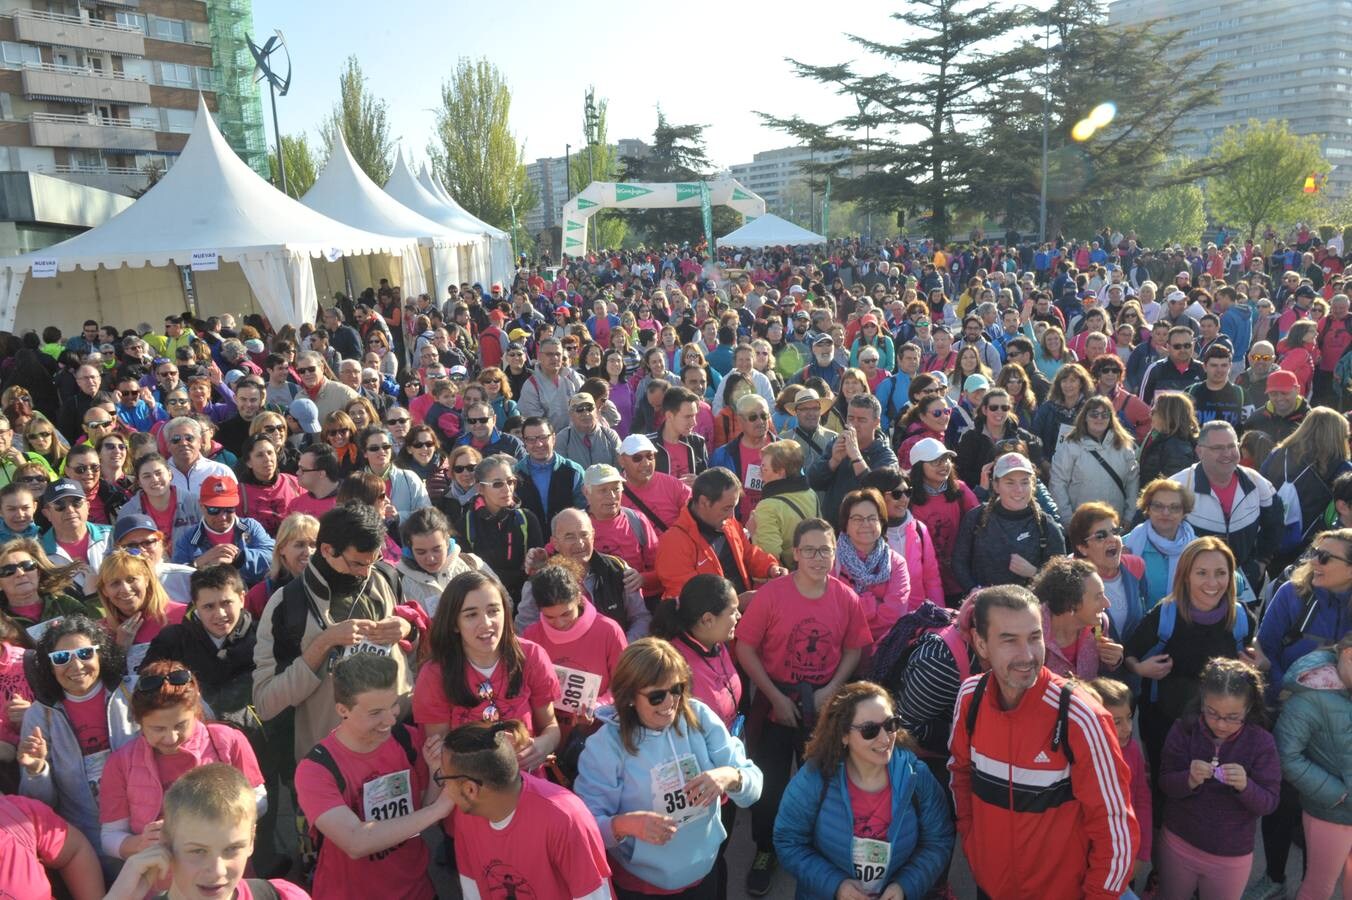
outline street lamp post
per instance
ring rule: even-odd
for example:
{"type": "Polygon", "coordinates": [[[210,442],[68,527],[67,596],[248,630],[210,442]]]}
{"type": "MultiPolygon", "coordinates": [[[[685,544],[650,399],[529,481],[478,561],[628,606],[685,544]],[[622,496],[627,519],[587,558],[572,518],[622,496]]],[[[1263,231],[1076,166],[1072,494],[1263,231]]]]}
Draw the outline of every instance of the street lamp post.
{"type": "MultiPolygon", "coordinates": [[[[594,101],[594,89],[589,88],[585,94],[584,113],[585,138],[587,143],[589,175],[589,183],[595,181],[594,164],[594,150],[599,122],[599,118],[594,101]]],[[[596,239],[595,235],[588,233],[594,248],[596,239]]],[[[593,233],[595,228],[588,231],[593,233]]]]}

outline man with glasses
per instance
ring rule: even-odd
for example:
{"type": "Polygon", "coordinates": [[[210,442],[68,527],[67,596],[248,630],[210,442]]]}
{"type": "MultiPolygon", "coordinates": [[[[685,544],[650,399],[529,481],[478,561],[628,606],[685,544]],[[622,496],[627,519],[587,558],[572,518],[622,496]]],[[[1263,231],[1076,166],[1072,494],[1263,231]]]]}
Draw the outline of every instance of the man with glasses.
{"type": "Polygon", "coordinates": [[[75,571],[74,582],[83,595],[93,583],[94,577],[111,547],[111,527],[89,522],[85,488],[72,479],[62,479],[51,484],[42,496],[41,512],[51,527],[41,537],[41,544],[49,559],[58,566],[67,563],[82,563],[75,571]]]}
{"type": "Polygon", "coordinates": [[[867,471],[885,466],[899,466],[897,458],[879,430],[880,420],[880,405],[874,396],[862,394],[853,398],[847,406],[845,431],[834,440],[821,457],[807,469],[808,482],[813,489],[823,494],[822,509],[837,510],[846,494],[859,487],[859,478],[867,471]]]}
{"type": "Polygon", "coordinates": [[[598,413],[596,399],[589,393],[579,392],[570,397],[569,408],[570,425],[559,432],[556,439],[556,451],[585,469],[596,464],[614,465],[621,440],[617,433],[602,421],[598,413]]]}
{"type": "Polygon", "coordinates": [[[190,346],[192,335],[185,330],[183,317],[179,315],[167,315],[164,320],[164,326],[163,347],[158,349],[162,356],[172,357],[178,348],[190,346]]]}
{"type": "Polygon", "coordinates": [[[743,495],[736,513],[738,521],[745,523],[749,519],[751,511],[759,501],[764,487],[761,465],[761,450],[773,440],[770,431],[770,410],[764,399],[754,394],[747,394],[736,402],[736,413],[741,432],[737,437],[718,448],[710,457],[710,466],[722,466],[737,475],[743,486],[743,495]]]}
{"type": "Polygon", "coordinates": [[[505,454],[519,461],[527,460],[527,452],[523,443],[513,435],[500,431],[496,426],[496,415],[491,405],[483,401],[474,401],[465,407],[464,418],[465,431],[456,438],[454,445],[468,445],[478,450],[483,458],[496,454],[505,454]]]}
{"type": "Polygon", "coordinates": [[[209,477],[218,476],[234,481],[235,477],[231,469],[223,464],[206,458],[203,454],[204,446],[204,434],[202,425],[191,416],[179,416],[169,421],[161,432],[170,452],[170,473],[175,489],[189,496],[198,496],[204,483],[209,477]]]}
{"type": "Polygon", "coordinates": [[[387,531],[379,510],[367,505],[346,504],[334,507],[320,519],[316,551],[301,574],[272,594],[259,620],[253,679],[253,698],[260,718],[269,722],[289,708],[295,708],[294,749],[298,760],[341,722],[334,705],[334,665],[349,657],[364,654],[394,658],[398,674],[392,700],[397,700],[401,714],[407,712],[412,688],[409,651],[399,642],[415,637],[427,620],[419,605],[400,606],[396,572],[379,559],[387,531]]]}
{"type": "Polygon", "coordinates": [[[151,393],[157,403],[163,405],[165,396],[180,386],[180,371],[177,364],[170,358],[160,358],[155,361],[152,378],[142,380],[142,386],[151,387],[151,393]]]}
{"type": "Polygon", "coordinates": [[[146,400],[143,396],[143,390],[137,380],[128,373],[116,381],[117,399],[116,416],[127,429],[134,432],[149,432],[154,424],[167,418],[167,414],[159,404],[146,400]]]}
{"type": "Polygon", "coordinates": [[[340,463],[332,447],[324,443],[313,443],[305,447],[300,454],[296,472],[297,480],[303,490],[302,494],[290,503],[286,511],[287,515],[302,513],[319,518],[333,508],[336,502],[336,494],[343,477],[340,463]]]}
{"type": "Polygon", "coordinates": [[[561,342],[556,337],[540,340],[538,348],[538,364],[534,373],[523,384],[518,403],[521,415],[528,417],[538,416],[547,418],[553,430],[561,430],[569,425],[569,399],[581,390],[583,380],[576,372],[564,365],[564,354],[561,342]]]}
{"type": "Polygon", "coordinates": [[[1278,368],[1275,350],[1271,342],[1264,340],[1253,342],[1249,348],[1247,356],[1247,367],[1235,378],[1235,382],[1244,392],[1244,413],[1246,421],[1254,415],[1255,411],[1265,406],[1268,401],[1267,382],[1268,376],[1278,368]]]}
{"type": "Polygon", "coordinates": [[[1252,591],[1262,584],[1264,570],[1279,548],[1284,528],[1283,507],[1272,484],[1256,470],[1240,465],[1240,453],[1235,429],[1227,421],[1213,420],[1202,427],[1196,447],[1199,462],[1169,477],[1195,494],[1195,503],[1187,518],[1197,536],[1218,536],[1229,545],[1252,591]]]}
{"type": "Polygon", "coordinates": [[[1194,358],[1194,332],[1182,325],[1173,325],[1167,332],[1168,355],[1155,361],[1146,371],[1140,391],[1141,399],[1147,404],[1152,404],[1156,394],[1162,390],[1186,392],[1189,387],[1205,380],[1206,372],[1202,364],[1194,358]]]}
{"type": "Polygon", "coordinates": [[[74,351],[83,357],[97,350],[101,342],[99,322],[91,319],[83,322],[81,334],[70,337],[66,343],[66,349],[74,351]]]}
{"type": "Polygon", "coordinates": [[[238,569],[247,586],[257,583],[267,574],[275,543],[256,519],[236,516],[240,500],[239,487],[233,477],[211,476],[203,481],[198,500],[202,510],[202,520],[196,527],[182,533],[175,541],[173,557],[175,562],[201,569],[216,565],[229,565],[238,569]]]}
{"type": "Polygon", "coordinates": [[[785,435],[796,441],[803,448],[803,463],[802,467],[804,472],[826,454],[838,436],[838,433],[821,425],[821,415],[830,407],[828,401],[820,396],[816,390],[807,387],[795,397],[791,408],[797,423],[791,435],[785,435]]]}
{"type": "Polygon", "coordinates": [[[645,435],[632,434],[625,437],[619,448],[618,463],[625,476],[622,500],[623,505],[642,514],[659,534],[666,531],[689,502],[691,494],[689,486],[680,479],[657,470],[657,451],[651,439],[645,435]]]}
{"type": "MultiPolygon", "coordinates": [[[[299,355],[295,369],[297,375],[301,380],[302,395],[315,403],[321,421],[334,411],[344,409],[350,401],[358,396],[357,390],[347,384],[326,378],[323,361],[319,354],[313,351],[308,351],[299,355]]],[[[356,368],[356,377],[359,384],[360,363],[356,361],[359,357],[344,362],[352,362],[356,368]]]]}
{"type": "Polygon", "coordinates": [[[539,522],[552,522],[554,516],[566,508],[585,508],[585,498],[582,491],[583,470],[579,465],[555,452],[555,432],[548,420],[538,416],[530,416],[525,419],[522,430],[522,439],[525,446],[526,458],[517,463],[515,472],[519,480],[517,493],[520,506],[534,513],[539,522]]]}

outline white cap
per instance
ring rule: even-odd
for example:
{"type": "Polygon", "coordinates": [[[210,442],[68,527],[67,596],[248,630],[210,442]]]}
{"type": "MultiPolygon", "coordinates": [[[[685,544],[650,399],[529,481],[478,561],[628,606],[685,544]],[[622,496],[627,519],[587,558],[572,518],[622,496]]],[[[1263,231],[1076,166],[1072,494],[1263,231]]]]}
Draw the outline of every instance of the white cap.
{"type": "Polygon", "coordinates": [[[656,448],[650,439],[645,434],[629,434],[622,442],[619,449],[619,454],[632,456],[642,452],[651,452],[656,453],[656,448]]]}
{"type": "Polygon", "coordinates": [[[957,455],[946,447],[942,442],[935,438],[924,438],[912,446],[910,453],[910,466],[925,462],[934,462],[946,456],[951,458],[957,455]]]}
{"type": "Polygon", "coordinates": [[[992,473],[992,478],[1001,478],[1013,472],[1024,472],[1031,475],[1036,475],[1034,467],[1024,455],[1016,452],[1009,452],[999,457],[995,462],[992,473]]]}
{"type": "Polygon", "coordinates": [[[1187,299],[1187,295],[1183,292],[1178,290],[1174,290],[1166,295],[1166,303],[1174,302],[1176,300],[1182,301],[1187,299]]]}

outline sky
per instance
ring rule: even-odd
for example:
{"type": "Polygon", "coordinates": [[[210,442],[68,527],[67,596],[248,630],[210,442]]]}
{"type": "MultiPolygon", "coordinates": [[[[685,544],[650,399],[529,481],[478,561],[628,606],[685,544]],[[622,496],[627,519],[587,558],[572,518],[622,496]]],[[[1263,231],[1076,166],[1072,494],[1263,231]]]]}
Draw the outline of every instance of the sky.
{"type": "MultiPolygon", "coordinates": [[[[790,136],[762,125],[754,110],[827,122],[854,111],[854,100],[794,75],[785,56],[816,64],[831,64],[857,57],[858,49],[842,32],[847,27],[879,40],[900,40],[901,28],[888,16],[893,5],[874,0],[849,6],[850,16],[832,14],[831,7],[805,0],[690,0],[671,6],[601,0],[567,3],[532,0],[498,3],[433,0],[386,0],[382,3],[333,0],[320,4],[290,0],[253,0],[254,37],[259,43],[276,28],[284,33],[292,59],[293,79],[290,93],[277,101],[283,134],[308,133],[316,146],[319,127],[337,101],[339,73],[347,56],[358,56],[372,94],[386,101],[392,137],[417,160],[425,159],[441,88],[461,57],[489,57],[502,72],[512,92],[511,125],[527,161],[564,154],[565,144],[581,146],[584,94],[589,86],[608,101],[609,137],[651,139],[659,103],[670,124],[706,124],[706,149],[717,169],[752,160],[753,153],[795,144],[790,136]],[[860,17],[871,8],[877,16],[860,17]]],[[[262,92],[268,142],[274,143],[267,91],[262,92]]]]}

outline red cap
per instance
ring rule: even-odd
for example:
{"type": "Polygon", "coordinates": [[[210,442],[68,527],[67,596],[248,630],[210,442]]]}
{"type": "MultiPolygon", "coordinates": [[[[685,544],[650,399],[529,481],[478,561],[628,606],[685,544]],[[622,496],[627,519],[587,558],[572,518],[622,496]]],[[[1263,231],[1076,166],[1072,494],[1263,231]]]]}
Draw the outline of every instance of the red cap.
{"type": "Polygon", "coordinates": [[[238,485],[234,479],[224,476],[209,476],[202,483],[199,499],[202,507],[238,507],[240,500],[238,485]]]}
{"type": "Polygon", "coordinates": [[[1292,371],[1281,369],[1276,369],[1268,375],[1266,382],[1266,391],[1300,391],[1300,385],[1297,377],[1292,371]]]}
{"type": "Polygon", "coordinates": [[[874,314],[870,313],[861,317],[860,321],[861,327],[868,325],[874,325],[875,327],[879,324],[877,318],[874,314]]]}
{"type": "Polygon", "coordinates": [[[495,309],[489,312],[489,316],[490,320],[496,323],[504,322],[506,318],[502,310],[495,309]]]}

